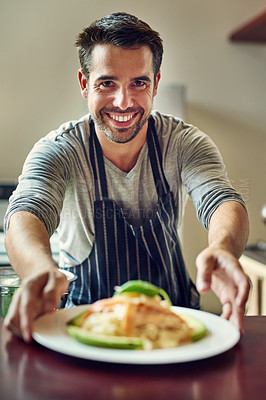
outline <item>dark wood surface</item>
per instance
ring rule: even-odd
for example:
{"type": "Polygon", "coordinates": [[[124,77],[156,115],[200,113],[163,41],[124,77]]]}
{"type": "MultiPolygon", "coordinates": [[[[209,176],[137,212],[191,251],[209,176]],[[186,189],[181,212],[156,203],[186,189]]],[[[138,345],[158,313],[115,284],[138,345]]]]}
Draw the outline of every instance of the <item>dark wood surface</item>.
{"type": "Polygon", "coordinates": [[[2,327],[4,319],[0,319],[0,399],[5,400],[54,400],[66,399],[117,400],[170,400],[175,399],[194,400],[255,400],[266,399],[266,317],[246,317],[245,326],[245,333],[238,344],[232,349],[221,355],[199,361],[180,364],[151,366],[132,366],[88,361],[60,354],[47,349],[36,343],[26,344],[14,337],[2,327]]]}

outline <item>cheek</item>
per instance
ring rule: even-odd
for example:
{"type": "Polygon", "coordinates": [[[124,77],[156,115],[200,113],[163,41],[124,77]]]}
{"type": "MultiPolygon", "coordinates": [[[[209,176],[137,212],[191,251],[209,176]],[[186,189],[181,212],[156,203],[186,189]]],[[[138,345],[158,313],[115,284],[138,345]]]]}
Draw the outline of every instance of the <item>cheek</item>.
{"type": "Polygon", "coordinates": [[[140,101],[140,105],[142,102],[143,106],[151,107],[153,103],[153,92],[149,91],[148,91],[144,93],[140,101]]]}
{"type": "Polygon", "coordinates": [[[88,101],[89,109],[92,110],[97,110],[103,107],[104,104],[106,100],[103,96],[97,93],[89,93],[88,97],[88,101]]]}
{"type": "Polygon", "coordinates": [[[146,89],[146,90],[138,92],[136,92],[133,96],[134,100],[140,104],[148,104],[152,102],[153,100],[153,94],[151,90],[150,89],[146,89]]]}

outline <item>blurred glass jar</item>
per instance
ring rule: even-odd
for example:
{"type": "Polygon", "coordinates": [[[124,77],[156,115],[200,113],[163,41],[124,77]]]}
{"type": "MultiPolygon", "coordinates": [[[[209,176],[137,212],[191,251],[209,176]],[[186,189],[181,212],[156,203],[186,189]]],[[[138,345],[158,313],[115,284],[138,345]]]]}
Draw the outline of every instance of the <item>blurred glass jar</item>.
{"type": "MultiPolygon", "coordinates": [[[[14,270],[11,266],[0,267],[0,317],[5,317],[6,315],[13,296],[15,292],[20,286],[20,280],[14,270]]],[[[59,269],[67,276],[68,281],[71,282],[77,279],[76,275],[70,272],[59,269]]],[[[61,299],[58,308],[62,308],[65,304],[68,293],[65,293],[61,299]]]]}

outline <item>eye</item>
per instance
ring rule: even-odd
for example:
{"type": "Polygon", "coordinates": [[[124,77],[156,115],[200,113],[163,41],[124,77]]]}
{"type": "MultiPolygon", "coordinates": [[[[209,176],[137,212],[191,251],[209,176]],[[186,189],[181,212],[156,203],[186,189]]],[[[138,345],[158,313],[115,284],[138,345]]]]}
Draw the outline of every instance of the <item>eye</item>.
{"type": "Polygon", "coordinates": [[[145,81],[139,80],[135,80],[133,84],[135,87],[142,88],[146,87],[147,83],[145,81]]]}
{"type": "Polygon", "coordinates": [[[102,88],[111,88],[115,86],[115,83],[112,81],[105,81],[101,83],[100,86],[102,88]]]}

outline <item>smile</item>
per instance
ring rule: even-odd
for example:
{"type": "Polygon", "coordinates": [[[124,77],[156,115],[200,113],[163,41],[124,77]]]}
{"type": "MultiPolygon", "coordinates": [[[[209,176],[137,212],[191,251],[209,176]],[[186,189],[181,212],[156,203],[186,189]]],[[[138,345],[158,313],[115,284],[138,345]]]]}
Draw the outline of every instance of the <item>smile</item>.
{"type": "Polygon", "coordinates": [[[110,118],[116,121],[121,122],[127,122],[133,118],[134,114],[125,115],[121,115],[109,114],[110,118]]]}

